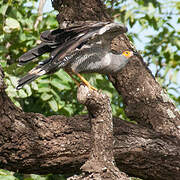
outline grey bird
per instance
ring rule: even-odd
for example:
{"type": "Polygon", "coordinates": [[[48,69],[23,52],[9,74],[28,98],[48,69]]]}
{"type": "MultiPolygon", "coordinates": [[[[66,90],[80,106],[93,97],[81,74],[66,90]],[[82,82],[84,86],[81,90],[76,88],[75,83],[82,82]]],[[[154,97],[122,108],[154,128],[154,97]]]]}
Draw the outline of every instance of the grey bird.
{"type": "Polygon", "coordinates": [[[94,72],[104,74],[112,74],[117,72],[121,70],[128,62],[130,57],[134,55],[134,51],[125,51],[120,54],[118,54],[111,50],[111,41],[118,35],[127,32],[127,28],[117,23],[103,22],[86,22],[86,23],[62,29],[48,30],[42,33],[40,38],[42,42],[37,46],[24,54],[19,58],[19,64],[23,65],[32,60],[40,56],[45,53],[50,52],[49,58],[41,62],[26,75],[19,80],[18,83],[17,89],[21,88],[26,84],[31,82],[40,76],[47,74],[52,73],[62,68],[72,77],[72,73],[77,75],[89,88],[95,90],[79,73],[92,73],[94,72]]]}

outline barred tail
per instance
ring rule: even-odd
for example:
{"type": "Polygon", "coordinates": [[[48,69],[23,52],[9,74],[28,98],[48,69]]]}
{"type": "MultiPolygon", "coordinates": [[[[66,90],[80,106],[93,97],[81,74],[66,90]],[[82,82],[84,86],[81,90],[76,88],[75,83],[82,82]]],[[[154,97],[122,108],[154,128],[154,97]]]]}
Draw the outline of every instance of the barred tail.
{"type": "Polygon", "coordinates": [[[21,78],[18,82],[18,86],[15,88],[18,90],[22,88],[25,84],[29,84],[30,83],[39,77],[49,72],[49,70],[46,65],[44,66],[45,65],[40,65],[34,68],[25,76],[21,78]]]}
{"type": "Polygon", "coordinates": [[[21,89],[24,85],[29,83],[33,81],[39,77],[39,75],[33,74],[34,75],[29,74],[25,76],[18,81],[18,86],[16,88],[17,90],[21,89]]]}

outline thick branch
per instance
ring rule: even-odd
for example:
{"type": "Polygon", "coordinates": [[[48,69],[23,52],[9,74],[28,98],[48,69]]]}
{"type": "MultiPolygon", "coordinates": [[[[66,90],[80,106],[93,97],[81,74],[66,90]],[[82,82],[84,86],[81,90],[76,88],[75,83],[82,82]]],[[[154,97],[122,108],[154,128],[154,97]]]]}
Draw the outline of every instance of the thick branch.
{"type": "MultiPolygon", "coordinates": [[[[47,118],[42,115],[34,113],[25,113],[15,107],[2,89],[1,88],[0,95],[0,122],[0,168],[7,169],[24,173],[39,173],[43,174],[50,173],[63,173],[75,171],[77,172],[82,165],[87,159],[91,150],[92,144],[92,137],[90,131],[90,124],[88,116],[76,116],[72,118],[67,118],[63,116],[52,116],[47,118]]],[[[179,179],[180,175],[180,141],[177,137],[163,135],[152,130],[126,122],[116,118],[114,121],[114,133],[115,137],[114,152],[116,162],[118,167],[123,171],[131,175],[142,177],[145,179],[151,178],[158,179],[179,179]]]]}
{"type": "Polygon", "coordinates": [[[68,21],[73,23],[77,21],[111,21],[111,17],[107,14],[105,10],[105,6],[103,4],[100,0],[59,0],[53,0],[53,7],[59,11],[58,20],[59,24],[63,23],[64,21],[68,21]]]}

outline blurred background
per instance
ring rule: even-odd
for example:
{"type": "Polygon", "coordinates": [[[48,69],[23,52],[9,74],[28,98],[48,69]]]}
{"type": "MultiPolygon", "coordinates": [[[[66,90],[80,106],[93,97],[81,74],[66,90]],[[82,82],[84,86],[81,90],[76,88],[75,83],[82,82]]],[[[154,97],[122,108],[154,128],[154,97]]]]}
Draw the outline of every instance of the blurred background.
{"type": "MultiPolygon", "coordinates": [[[[47,116],[57,114],[68,116],[87,113],[86,109],[76,101],[76,94],[77,88],[74,82],[62,69],[52,75],[46,75],[40,78],[28,85],[25,85],[23,89],[16,91],[17,80],[29,71],[33,67],[38,63],[32,62],[23,67],[17,66],[17,60],[19,56],[39,43],[40,33],[48,29],[54,29],[58,27],[56,16],[58,12],[53,10],[50,0],[44,0],[40,3],[36,0],[0,0],[0,19],[2,23],[0,23],[0,64],[3,68],[5,73],[5,81],[7,85],[6,91],[8,95],[15,104],[27,112],[37,112],[47,116]]],[[[107,0],[103,1],[114,18],[115,22],[119,22],[125,24],[129,30],[127,34],[131,41],[140,52],[156,79],[167,92],[178,108],[180,107],[180,1],[176,0],[123,0],[107,0]]],[[[90,75],[83,75],[91,84],[110,96],[111,100],[113,115],[121,118],[125,120],[129,120],[125,115],[121,98],[116,91],[105,75],[92,74],[90,75]]],[[[26,176],[3,170],[0,173],[0,180],[7,180],[22,179],[31,180],[39,179],[37,180],[58,179],[64,179],[64,177],[59,175],[57,177],[52,175],[44,176],[32,175],[26,176]]],[[[46,54],[38,60],[46,59],[46,54]]]]}

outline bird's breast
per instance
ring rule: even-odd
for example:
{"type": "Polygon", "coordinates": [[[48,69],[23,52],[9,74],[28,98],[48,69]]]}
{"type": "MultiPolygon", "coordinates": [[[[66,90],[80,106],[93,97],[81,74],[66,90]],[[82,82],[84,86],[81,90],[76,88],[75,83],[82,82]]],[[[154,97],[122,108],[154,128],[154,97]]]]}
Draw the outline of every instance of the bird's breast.
{"type": "Polygon", "coordinates": [[[108,52],[102,59],[102,72],[106,73],[104,74],[109,74],[118,72],[119,71],[128,63],[128,59],[120,54],[114,54],[110,52],[108,52]]]}

